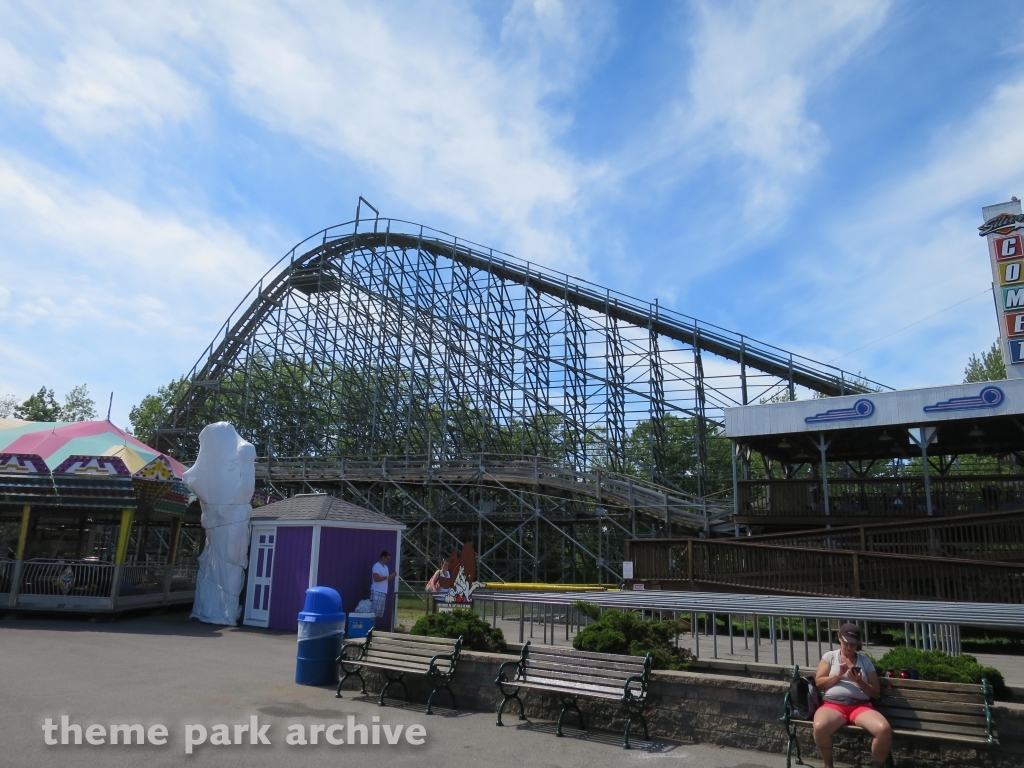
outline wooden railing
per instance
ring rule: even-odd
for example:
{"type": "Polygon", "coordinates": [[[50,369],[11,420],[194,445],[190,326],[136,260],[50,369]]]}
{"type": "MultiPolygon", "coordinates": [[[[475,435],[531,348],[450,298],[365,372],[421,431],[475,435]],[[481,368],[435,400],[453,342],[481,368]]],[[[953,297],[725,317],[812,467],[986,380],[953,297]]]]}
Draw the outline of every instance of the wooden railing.
{"type": "MultiPolygon", "coordinates": [[[[928,511],[923,476],[908,476],[896,478],[828,478],[829,514],[834,517],[874,517],[879,518],[924,516],[928,511]]],[[[1024,508],[1024,475],[999,474],[995,475],[931,475],[930,480],[933,516],[945,516],[1024,508]]],[[[783,515],[821,515],[826,513],[820,479],[794,479],[790,480],[742,480],[738,482],[739,516],[744,517],[783,515]]]]}
{"type": "Polygon", "coordinates": [[[708,522],[713,523],[729,517],[733,513],[732,503],[720,500],[705,500],[634,477],[602,469],[582,470],[560,465],[549,459],[537,458],[530,459],[492,454],[441,460],[424,456],[383,457],[372,459],[322,459],[310,457],[259,459],[256,466],[257,478],[283,483],[391,482],[400,484],[425,485],[460,484],[469,482],[516,487],[538,488],[561,495],[569,493],[587,496],[599,503],[634,509],[642,514],[664,520],[667,514],[676,522],[698,528],[704,524],[706,507],[708,522]]]}
{"type": "Polygon", "coordinates": [[[949,557],[961,559],[1010,562],[1024,562],[1024,509],[1010,511],[917,521],[823,528],[792,533],[767,534],[750,537],[744,541],[790,547],[806,547],[920,556],[949,557]]]}
{"type": "Polygon", "coordinates": [[[634,540],[627,542],[627,556],[634,564],[635,579],[641,581],[678,582],[678,587],[702,589],[889,599],[1014,603],[1024,602],[1024,565],[832,550],[803,547],[783,547],[745,542],[692,539],[634,540]]]}

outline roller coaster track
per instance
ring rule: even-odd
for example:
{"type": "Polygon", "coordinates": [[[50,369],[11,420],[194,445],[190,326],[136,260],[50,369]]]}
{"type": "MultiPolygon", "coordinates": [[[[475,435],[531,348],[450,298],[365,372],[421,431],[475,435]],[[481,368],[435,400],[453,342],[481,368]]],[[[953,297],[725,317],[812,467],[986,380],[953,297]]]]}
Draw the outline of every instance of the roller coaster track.
{"type": "Polygon", "coordinates": [[[429,521],[428,539],[406,550],[426,553],[473,533],[483,548],[505,547],[488,563],[516,581],[531,567],[534,579],[558,580],[594,570],[576,556],[585,551],[607,575],[629,535],[670,535],[673,525],[705,530],[728,519],[730,480],[709,470],[725,407],[794,394],[796,386],[829,396],[883,388],[879,384],[663,307],[417,224],[386,218],[359,220],[322,230],[293,247],[252,286],[196,361],[156,437],[157,447],[186,461],[196,456],[199,430],[211,420],[230,420],[267,460],[261,466],[260,480],[289,491],[328,489],[408,521],[417,513],[429,521]],[[481,497],[455,490],[474,484],[490,493],[488,504],[504,511],[501,525],[513,523],[517,539],[492,531],[490,545],[469,519],[481,497]],[[579,521],[556,531],[524,527],[532,519],[579,521]],[[546,547],[559,564],[540,573],[546,547]]]}

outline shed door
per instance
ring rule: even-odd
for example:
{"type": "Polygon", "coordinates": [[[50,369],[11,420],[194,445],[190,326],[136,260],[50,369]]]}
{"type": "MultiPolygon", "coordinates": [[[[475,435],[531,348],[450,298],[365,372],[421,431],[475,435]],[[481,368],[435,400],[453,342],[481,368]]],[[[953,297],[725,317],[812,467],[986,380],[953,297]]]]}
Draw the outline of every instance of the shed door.
{"type": "Polygon", "coordinates": [[[276,528],[253,528],[250,556],[249,585],[247,592],[246,622],[259,626],[266,626],[269,618],[272,573],[273,571],[276,528]]]}

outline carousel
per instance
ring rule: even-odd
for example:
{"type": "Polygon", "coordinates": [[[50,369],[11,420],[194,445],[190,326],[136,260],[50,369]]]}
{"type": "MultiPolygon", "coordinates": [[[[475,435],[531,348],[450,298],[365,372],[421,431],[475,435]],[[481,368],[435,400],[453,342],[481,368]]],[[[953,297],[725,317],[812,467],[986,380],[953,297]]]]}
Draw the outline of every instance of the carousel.
{"type": "Polygon", "coordinates": [[[198,506],[181,480],[185,467],[106,421],[52,423],[0,420],[0,611],[69,611],[107,613],[193,602],[199,553],[204,539],[198,506]]]}

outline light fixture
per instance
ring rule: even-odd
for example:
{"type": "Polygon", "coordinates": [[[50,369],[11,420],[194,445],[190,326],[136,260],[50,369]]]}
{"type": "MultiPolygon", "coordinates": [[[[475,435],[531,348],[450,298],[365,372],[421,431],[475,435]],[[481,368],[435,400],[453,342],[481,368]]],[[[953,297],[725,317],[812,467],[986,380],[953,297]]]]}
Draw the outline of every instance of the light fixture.
{"type": "Polygon", "coordinates": [[[889,435],[887,431],[883,430],[882,434],[877,438],[881,442],[891,442],[893,438],[889,435]]]}
{"type": "Polygon", "coordinates": [[[983,436],[984,432],[975,424],[973,428],[968,432],[968,436],[974,438],[979,438],[983,436]]]}
{"type": "Polygon", "coordinates": [[[778,448],[783,449],[787,449],[791,447],[791,445],[784,437],[778,444],[778,448]]]}

